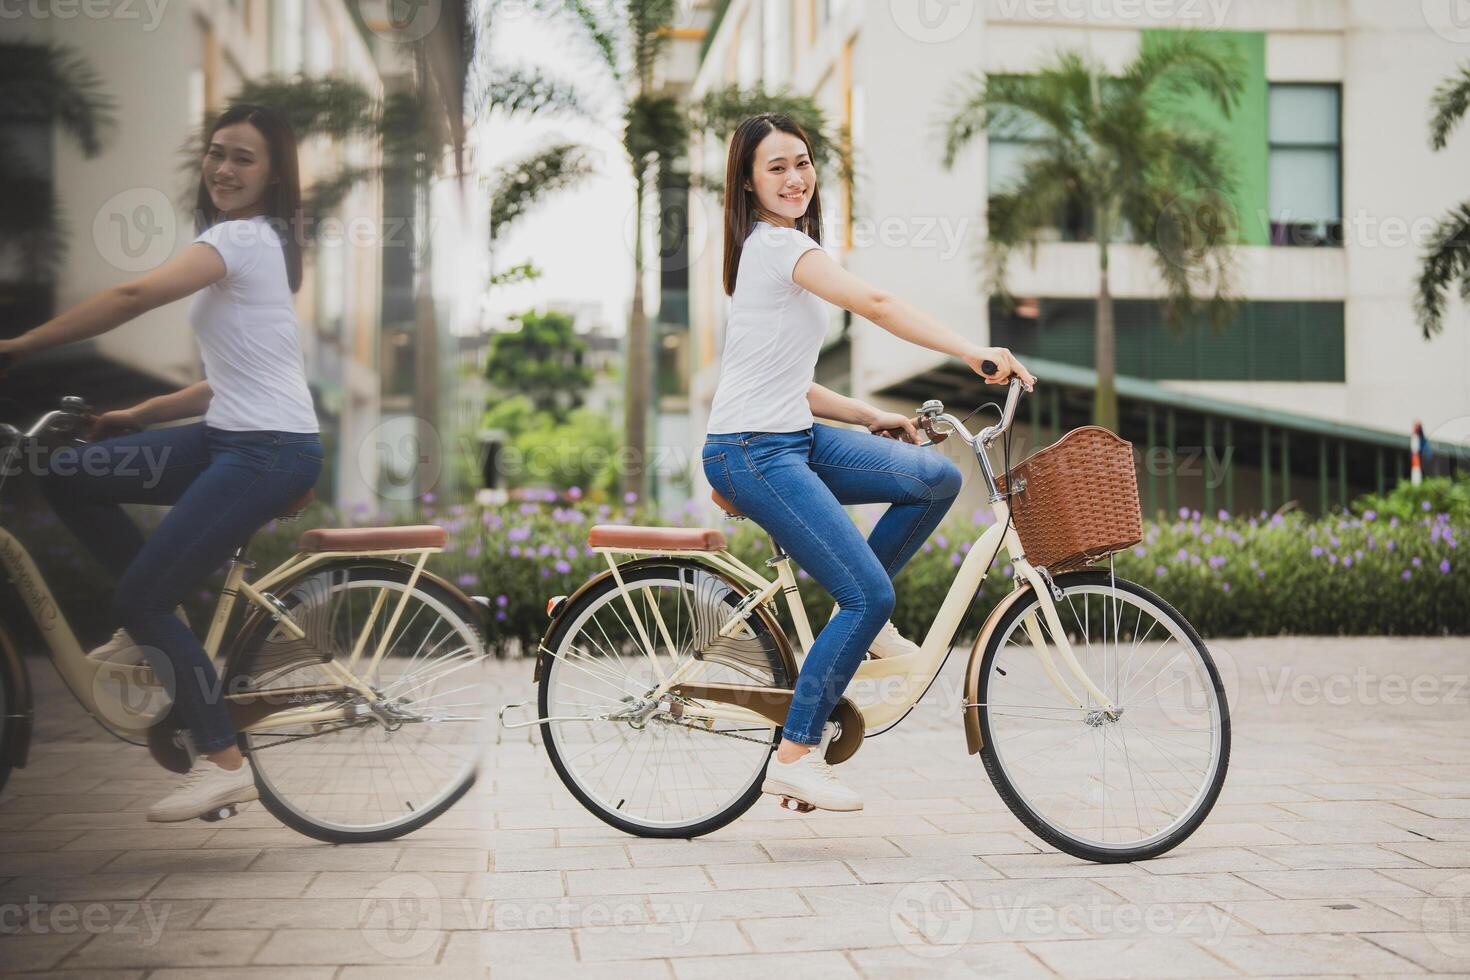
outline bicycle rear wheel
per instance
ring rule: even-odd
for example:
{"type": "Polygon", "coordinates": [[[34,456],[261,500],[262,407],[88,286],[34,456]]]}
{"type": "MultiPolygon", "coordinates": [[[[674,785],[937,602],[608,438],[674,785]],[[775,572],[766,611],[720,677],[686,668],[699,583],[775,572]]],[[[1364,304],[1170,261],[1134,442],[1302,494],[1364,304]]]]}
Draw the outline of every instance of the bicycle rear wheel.
{"type": "Polygon", "coordinates": [[[983,654],[978,689],[983,764],[1003,801],[1031,832],[1062,851],[1090,861],[1109,863],[1148,859],[1163,854],[1188,838],[1207,816],[1224,785],[1230,746],[1229,712],[1219,675],[1207,648],[1191,625],[1165,601],[1139,585],[1099,572],[1076,572],[1055,577],[1064,597],[1055,603],[1062,628],[1082,668],[1118,710],[1115,716],[1091,699],[1061,662],[1035,592],[1020,599],[999,620],[983,654]],[[1027,626],[1029,620],[1048,649],[1057,671],[1086,704],[1070,705],[1049,678],[1027,626]]]}
{"type": "Polygon", "coordinates": [[[308,636],[296,641],[272,620],[266,620],[243,642],[227,692],[265,701],[278,713],[240,736],[240,746],[252,759],[262,804],[286,825],[313,838],[338,843],[381,841],[405,835],[437,818],[473,785],[489,712],[483,673],[486,656],[478,609],[456,592],[423,575],[409,589],[412,567],[398,561],[346,560],[310,572],[278,596],[308,636]],[[338,722],[289,721],[282,708],[327,709],[347,707],[356,714],[338,722]],[[371,702],[346,685],[329,663],[347,666],[358,643],[363,647],[351,671],[378,695],[371,702]],[[407,600],[375,672],[367,669],[387,629],[392,612],[406,591],[407,600]]]}
{"type": "MultiPolygon", "coordinates": [[[[671,559],[620,570],[627,596],[610,575],[590,586],[563,612],[543,654],[538,702],[541,718],[556,718],[541,725],[549,758],[567,788],[595,816],[627,833],[654,838],[688,838],[712,832],[745,813],[758,797],[770,753],[779,740],[779,725],[728,721],[690,722],[662,709],[649,697],[661,678],[672,675],[676,664],[697,660],[699,682],[790,687],[794,679],[779,628],[762,609],[750,612],[733,638],[714,635],[743,598],[743,592],[720,573],[692,560],[671,559]],[[659,628],[660,617],[675,647],[672,653],[659,628]],[[650,637],[657,654],[651,656],[641,636],[650,637]]],[[[686,707],[697,702],[670,698],[686,707]]]]}

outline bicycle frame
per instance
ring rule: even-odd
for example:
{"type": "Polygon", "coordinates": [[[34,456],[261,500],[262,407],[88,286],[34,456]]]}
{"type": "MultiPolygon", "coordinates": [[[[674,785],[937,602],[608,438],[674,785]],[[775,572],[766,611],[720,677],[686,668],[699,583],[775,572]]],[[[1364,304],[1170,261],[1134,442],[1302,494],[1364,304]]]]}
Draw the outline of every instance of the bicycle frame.
{"type": "MultiPolygon", "coordinates": [[[[854,680],[898,680],[899,688],[876,704],[860,707],[866,732],[882,729],[898,721],[922,698],[940,669],[964,615],[1003,547],[1016,570],[1018,590],[1024,580],[1038,593],[1042,615],[1063,668],[1095,704],[1111,711],[1115,706],[1080,666],[1060,622],[1048,580],[1026,560],[1005,499],[998,497],[990,502],[996,521],[981,534],[966,555],[916,654],[865,660],[856,671],[854,680]]],[[[813,635],[789,560],[778,561],[776,578],[770,581],[727,550],[716,552],[669,550],[654,551],[619,547],[593,549],[604,556],[635,622],[659,684],[645,698],[655,701],[676,685],[696,681],[705,663],[691,655],[681,660],[656,605],[650,607],[661,639],[676,659],[673,669],[666,677],[654,653],[656,648],[635,610],[619,571],[615,555],[664,555],[690,558],[706,563],[752,587],[718,631],[727,637],[740,628],[749,609],[770,602],[778,592],[784,594],[804,654],[812,647],[813,635]]],[[[1034,613],[1022,622],[1047,678],[1070,705],[1084,711],[1087,705],[1060,671],[1034,613]]],[[[738,705],[705,705],[683,708],[684,719],[709,719],[756,725],[770,724],[765,717],[738,705]]]]}
{"type": "MultiPolygon", "coordinates": [[[[240,726],[242,733],[279,725],[342,721],[367,712],[365,705],[352,705],[327,709],[291,707],[262,714],[258,709],[278,700],[349,689],[366,704],[379,698],[367,682],[374,676],[407,601],[430,556],[442,548],[417,548],[368,551],[297,552],[264,577],[252,583],[245,578],[250,562],[239,555],[232,559],[203,647],[218,672],[223,668],[219,653],[224,634],[240,595],[277,621],[294,639],[304,639],[305,633],[269,590],[314,566],[340,558],[392,557],[402,559],[413,555],[413,572],[391,613],[387,625],[361,677],[353,671],[362,656],[372,626],[385,605],[388,589],[381,589],[346,664],[329,659],[322,666],[340,680],[340,684],[224,694],[226,702],[238,708],[252,708],[250,721],[240,726]]],[[[135,728],[111,719],[128,717],[135,712],[98,682],[98,674],[106,667],[108,680],[155,690],[158,684],[150,667],[108,664],[88,659],[30,554],[15,536],[0,526],[0,564],[16,584],[29,613],[47,644],[49,656],[70,692],[92,717],[124,738],[145,740],[152,723],[135,728]]]]}

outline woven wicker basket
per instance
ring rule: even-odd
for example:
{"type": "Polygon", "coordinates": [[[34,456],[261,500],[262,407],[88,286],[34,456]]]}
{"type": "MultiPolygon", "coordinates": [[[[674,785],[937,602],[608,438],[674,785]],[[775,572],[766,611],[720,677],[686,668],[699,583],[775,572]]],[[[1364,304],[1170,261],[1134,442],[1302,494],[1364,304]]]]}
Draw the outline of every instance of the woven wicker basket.
{"type": "MultiPolygon", "coordinates": [[[[1143,534],[1132,445],[1104,427],[1087,426],[1071,430],[1055,443],[1038,451],[1010,470],[1017,491],[1010,499],[1014,523],[1029,562],[1053,575],[1087,566],[1139,542],[1143,534]]],[[[1002,494],[1008,490],[1003,474],[996,479],[1002,494]]]]}

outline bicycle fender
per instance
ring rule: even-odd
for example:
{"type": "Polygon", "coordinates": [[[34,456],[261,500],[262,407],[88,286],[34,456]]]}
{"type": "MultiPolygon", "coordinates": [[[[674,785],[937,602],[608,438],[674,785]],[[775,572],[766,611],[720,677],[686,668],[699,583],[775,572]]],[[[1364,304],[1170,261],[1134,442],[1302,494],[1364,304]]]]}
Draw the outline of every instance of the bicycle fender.
{"type": "MultiPolygon", "coordinates": [[[[588,590],[613,575],[609,569],[591,578],[560,603],[535,652],[532,682],[539,683],[545,650],[550,648],[550,644],[568,609],[588,590]]],[[[719,578],[733,590],[742,594],[747,590],[732,577],[719,570],[692,559],[652,556],[618,564],[619,574],[649,566],[679,565],[696,569],[719,578]]],[[[763,606],[755,610],[766,622],[777,642],[777,647],[789,676],[796,677],[798,672],[795,656],[785,632],[763,606]]]]}
{"type": "Polygon", "coordinates": [[[22,768],[26,765],[34,717],[34,707],[28,672],[13,638],[4,627],[0,624],[0,671],[4,672],[8,691],[12,692],[13,701],[8,716],[3,719],[6,760],[13,768],[22,768]]]}
{"type": "Polygon", "coordinates": [[[977,701],[981,667],[986,647],[1001,617],[1018,601],[1032,592],[1030,585],[1014,590],[997,603],[982,627],[973,646],[967,668],[964,690],[964,700],[963,719],[969,755],[978,754],[982,746],[982,738],[978,707],[974,707],[977,701]]]}

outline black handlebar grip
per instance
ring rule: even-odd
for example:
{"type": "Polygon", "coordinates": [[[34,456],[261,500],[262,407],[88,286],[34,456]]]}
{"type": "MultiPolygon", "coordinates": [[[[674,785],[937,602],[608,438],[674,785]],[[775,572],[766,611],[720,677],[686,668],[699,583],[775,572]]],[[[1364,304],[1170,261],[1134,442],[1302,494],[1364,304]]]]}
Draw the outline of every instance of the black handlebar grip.
{"type": "Polygon", "coordinates": [[[999,371],[998,366],[994,361],[988,360],[983,360],[981,365],[982,371],[987,376],[996,374],[999,371]]]}

